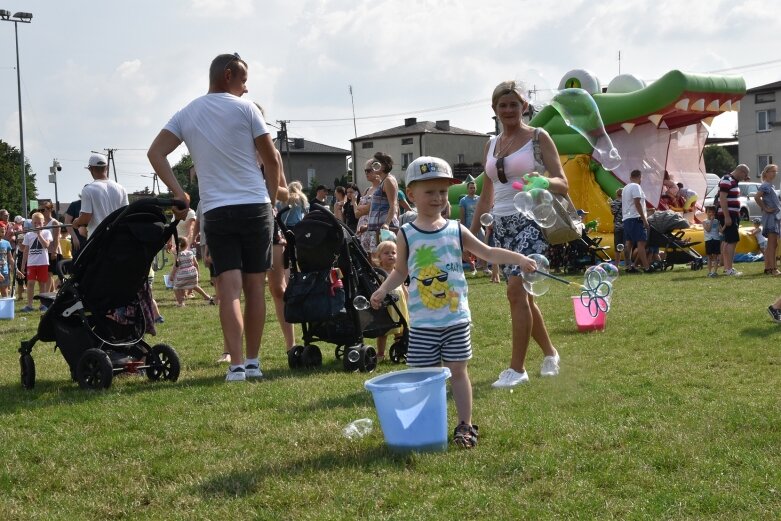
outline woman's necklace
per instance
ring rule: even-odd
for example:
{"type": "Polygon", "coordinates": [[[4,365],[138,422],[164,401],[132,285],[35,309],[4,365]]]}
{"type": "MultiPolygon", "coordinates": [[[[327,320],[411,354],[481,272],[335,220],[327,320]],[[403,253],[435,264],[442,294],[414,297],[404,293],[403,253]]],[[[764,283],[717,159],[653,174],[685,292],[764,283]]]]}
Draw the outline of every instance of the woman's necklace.
{"type": "Polygon", "coordinates": [[[504,143],[506,136],[503,132],[501,137],[503,142],[502,145],[498,149],[496,156],[499,157],[506,157],[507,153],[515,142],[518,135],[517,133],[512,135],[506,143],[504,143]]]}

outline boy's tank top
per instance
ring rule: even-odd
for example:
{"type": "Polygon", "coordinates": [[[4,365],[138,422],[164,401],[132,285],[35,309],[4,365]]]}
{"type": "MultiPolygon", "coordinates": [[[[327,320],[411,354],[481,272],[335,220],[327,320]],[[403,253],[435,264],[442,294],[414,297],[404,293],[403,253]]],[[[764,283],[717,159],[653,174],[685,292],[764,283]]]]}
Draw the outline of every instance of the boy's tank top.
{"type": "Polygon", "coordinates": [[[440,328],[471,321],[467,295],[468,289],[462,266],[462,247],[460,227],[458,221],[448,220],[446,225],[437,231],[424,231],[417,228],[411,223],[403,225],[401,229],[408,246],[408,271],[410,279],[408,307],[411,327],[426,328],[440,328]]]}

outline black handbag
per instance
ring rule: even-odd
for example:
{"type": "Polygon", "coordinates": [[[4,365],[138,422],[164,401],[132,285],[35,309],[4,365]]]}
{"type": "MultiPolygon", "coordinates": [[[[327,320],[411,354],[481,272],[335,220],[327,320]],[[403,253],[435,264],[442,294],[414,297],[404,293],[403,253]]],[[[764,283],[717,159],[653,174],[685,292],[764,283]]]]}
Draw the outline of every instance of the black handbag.
{"type": "Polygon", "coordinates": [[[343,287],[331,282],[331,269],[321,271],[307,272],[292,272],[283,298],[285,303],[284,310],[285,320],[290,323],[297,323],[327,321],[345,310],[345,293],[343,287]]]}

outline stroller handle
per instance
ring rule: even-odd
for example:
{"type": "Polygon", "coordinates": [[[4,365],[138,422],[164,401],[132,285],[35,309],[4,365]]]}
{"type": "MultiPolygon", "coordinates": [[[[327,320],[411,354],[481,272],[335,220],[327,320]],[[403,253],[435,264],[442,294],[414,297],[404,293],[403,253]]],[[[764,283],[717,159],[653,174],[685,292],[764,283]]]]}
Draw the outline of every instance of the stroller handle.
{"type": "Polygon", "coordinates": [[[167,207],[172,206],[178,209],[183,209],[187,208],[188,204],[184,201],[176,199],[168,198],[161,198],[145,198],[143,202],[147,203],[162,207],[167,207]]]}

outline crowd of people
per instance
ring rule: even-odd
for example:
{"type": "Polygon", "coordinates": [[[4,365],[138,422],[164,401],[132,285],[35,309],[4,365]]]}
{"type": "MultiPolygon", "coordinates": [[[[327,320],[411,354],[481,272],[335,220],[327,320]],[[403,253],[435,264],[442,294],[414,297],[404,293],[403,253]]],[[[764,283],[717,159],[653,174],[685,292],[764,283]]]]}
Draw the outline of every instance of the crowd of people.
{"type": "MultiPolygon", "coordinates": [[[[362,194],[356,183],[334,187],[332,201],[326,186],[318,185],[309,198],[298,180],[288,183],[261,108],[242,97],[247,91],[248,63],[235,53],[216,56],[209,67],[209,91],[175,113],[150,145],[147,156],[153,168],[176,200],[191,201],[175,176],[167,157],[183,142],[188,148],[197,170],[200,202],[197,209],[172,209],[179,222],[178,261],[170,276],[178,305],[183,306],[192,290],[217,306],[223,339],[221,362],[229,363],[224,380],[233,382],[262,377],[260,352],[265,324],[267,283],[288,351],[295,346],[295,330],[285,319],[283,297],[288,280],[282,256],[286,243],[274,217],[292,229],[313,209],[326,208],[359,237],[362,246],[388,275],[370,300],[373,307],[381,306],[387,293],[395,292],[409,327],[407,365],[425,367],[443,364],[449,368],[458,418],[453,440],[461,447],[475,447],[480,434],[472,419],[472,391],[467,367],[472,355],[467,276],[482,270],[498,283],[500,270],[504,278],[511,333],[509,362],[492,385],[496,388],[511,388],[530,381],[526,358],[532,339],[543,353],[540,377],[558,376],[561,357],[548,332],[543,314],[533,295],[526,290],[522,275],[537,268],[530,255],[547,253],[549,246],[538,223],[515,210],[513,182],[545,172],[548,191],[566,197],[569,187],[554,142],[545,131],[528,126],[523,117],[529,109],[528,93],[515,81],[502,82],[492,91],[491,106],[503,130],[489,139],[484,148],[485,174],[480,197],[472,181],[458,204],[458,219],[452,219],[448,188],[456,182],[449,164],[440,158],[420,157],[404,171],[404,189],[400,189],[392,157],[379,151],[363,165],[368,187],[362,194]],[[195,243],[215,285],[213,298],[201,288],[195,243]],[[478,216],[491,213],[494,222],[487,226],[478,216]]],[[[65,215],[66,228],[61,228],[50,203],[30,216],[33,230],[22,234],[25,219],[0,213],[0,294],[7,295],[11,269],[26,287],[27,304],[22,311],[32,311],[33,283],[43,292],[54,290],[49,274],[57,260],[75,252],[109,213],[129,203],[123,187],[108,179],[106,156],[92,154],[87,166],[93,179],[65,215]]],[[[651,271],[651,254],[647,255],[649,225],[641,172],[635,169],[612,203],[616,244],[624,245],[626,272],[651,271]]],[[[748,167],[741,165],[721,180],[718,205],[708,208],[705,229],[709,276],[715,276],[720,255],[725,275],[740,275],[731,264],[738,235],[737,183],[748,176],[748,167]]],[[[763,213],[755,233],[766,239],[765,274],[780,275],[775,262],[781,205],[771,185],[778,169],[772,164],[761,173],[764,181],[756,197],[763,213]]],[[[692,194],[667,176],[664,181],[665,201],[684,208],[691,204],[692,194]]],[[[379,359],[384,359],[386,345],[401,331],[392,331],[377,340],[379,359]]],[[[768,308],[774,320],[781,322],[781,299],[768,308]]]]}

